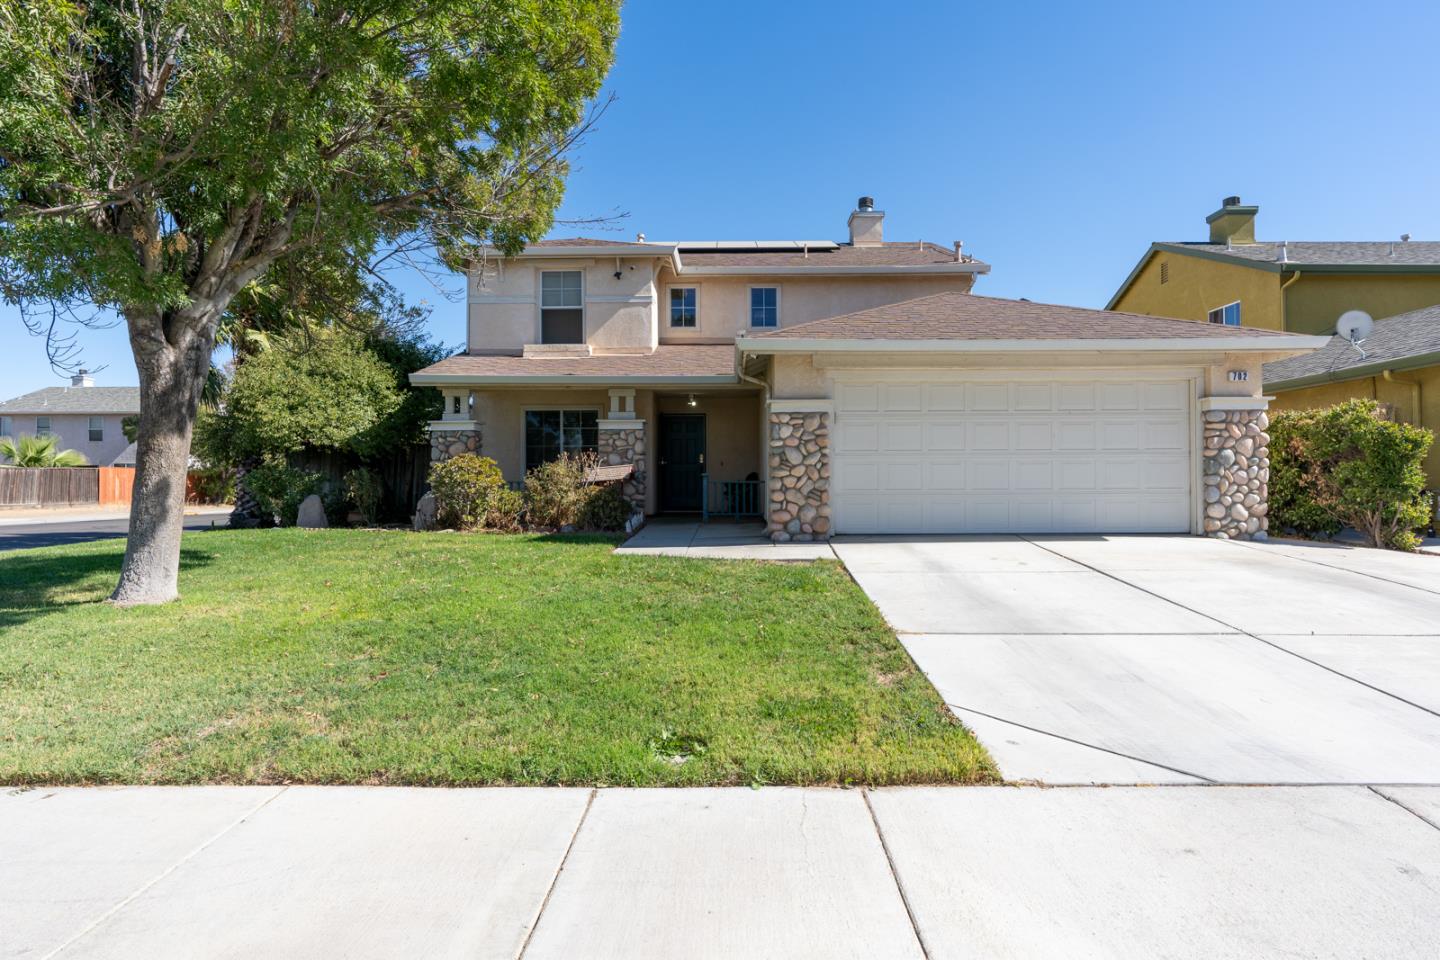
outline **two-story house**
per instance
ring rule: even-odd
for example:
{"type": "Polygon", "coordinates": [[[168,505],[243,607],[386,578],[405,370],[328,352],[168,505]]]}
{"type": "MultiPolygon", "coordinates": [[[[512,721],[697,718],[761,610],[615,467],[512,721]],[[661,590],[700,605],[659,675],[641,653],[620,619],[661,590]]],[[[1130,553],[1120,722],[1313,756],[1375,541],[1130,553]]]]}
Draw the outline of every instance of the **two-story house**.
{"type": "Polygon", "coordinates": [[[541,241],[514,257],[487,256],[470,270],[467,350],[411,376],[445,393],[445,418],[432,424],[432,454],[436,459],[472,450],[495,459],[509,481],[562,452],[594,451],[626,477],[626,495],[646,514],[708,510],[761,516],[775,539],[820,539],[836,533],[1073,532],[1166,531],[1247,536],[1264,530],[1265,445],[1260,365],[1314,348],[1324,339],[975,296],[970,287],[990,267],[954,246],[884,239],[884,214],[861,197],[844,241],[541,241]]]}
{"type": "Polygon", "coordinates": [[[81,452],[92,465],[110,465],[129,445],[122,426],[124,418],[140,414],[139,387],[97,387],[88,371],[81,370],[72,377],[70,387],[48,387],[0,403],[0,436],[43,435],[56,436],[59,449],[73,449],[81,452]]]}

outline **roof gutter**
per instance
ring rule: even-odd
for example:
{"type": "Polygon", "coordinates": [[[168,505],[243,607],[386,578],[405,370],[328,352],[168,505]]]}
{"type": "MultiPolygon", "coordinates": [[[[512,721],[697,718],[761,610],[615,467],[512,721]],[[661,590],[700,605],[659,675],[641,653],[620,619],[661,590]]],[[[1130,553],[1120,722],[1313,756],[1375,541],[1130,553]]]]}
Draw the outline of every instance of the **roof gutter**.
{"type": "Polygon", "coordinates": [[[757,354],[792,352],[887,352],[891,353],[932,352],[955,353],[1107,351],[1272,352],[1308,352],[1328,344],[1329,336],[1279,335],[1272,337],[1223,337],[1155,338],[976,340],[941,339],[907,340],[883,339],[816,339],[749,337],[737,337],[737,350],[757,354]]]}

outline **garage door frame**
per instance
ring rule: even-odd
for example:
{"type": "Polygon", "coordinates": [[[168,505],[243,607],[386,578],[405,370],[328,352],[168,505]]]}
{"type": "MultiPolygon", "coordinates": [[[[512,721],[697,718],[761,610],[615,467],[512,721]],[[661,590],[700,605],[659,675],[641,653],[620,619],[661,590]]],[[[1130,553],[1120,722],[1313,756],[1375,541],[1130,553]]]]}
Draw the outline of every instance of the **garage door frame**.
{"type": "Polygon", "coordinates": [[[843,458],[844,412],[839,403],[842,386],[852,384],[893,383],[898,374],[911,382],[970,382],[1083,381],[1106,382],[1137,381],[1182,381],[1187,383],[1189,456],[1189,534],[1197,534],[1202,530],[1201,436],[1202,430],[1200,404],[1205,374],[1204,368],[1189,366],[1163,367],[1052,367],[1031,369],[926,367],[866,367],[846,368],[837,366],[829,370],[833,406],[830,491],[833,528],[839,536],[848,533],[843,512],[843,479],[836,460],[843,458]]]}

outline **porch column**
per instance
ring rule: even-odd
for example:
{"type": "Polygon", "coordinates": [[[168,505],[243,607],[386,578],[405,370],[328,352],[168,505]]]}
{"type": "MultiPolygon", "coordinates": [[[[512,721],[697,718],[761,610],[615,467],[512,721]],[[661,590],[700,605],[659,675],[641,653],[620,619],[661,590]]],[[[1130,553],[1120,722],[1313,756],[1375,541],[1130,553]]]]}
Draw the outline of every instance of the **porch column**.
{"type": "Polygon", "coordinates": [[[427,426],[431,448],[431,463],[467,453],[480,455],[482,447],[482,435],[481,424],[472,418],[469,388],[447,388],[442,391],[444,405],[441,419],[429,422],[427,426]]]}
{"type": "Polygon", "coordinates": [[[770,400],[768,419],[768,468],[767,531],[772,540],[779,542],[825,540],[831,536],[829,492],[830,475],[829,438],[832,408],[829,400],[786,400],[770,400]]]}
{"type": "Polygon", "coordinates": [[[1266,539],[1268,527],[1268,486],[1269,474],[1268,397],[1207,397],[1200,400],[1203,422],[1202,468],[1203,528],[1205,535],[1222,539],[1266,539]]]}
{"type": "Polygon", "coordinates": [[[644,514],[646,507],[647,477],[646,472],[645,421],[638,417],[636,409],[636,391],[632,388],[609,389],[609,409],[605,418],[597,422],[598,431],[597,446],[600,463],[607,465],[632,464],[634,470],[622,483],[622,493],[635,511],[644,514]]]}
{"type": "Polygon", "coordinates": [[[646,490],[645,421],[637,419],[604,419],[598,421],[598,453],[601,463],[605,465],[632,464],[634,469],[622,483],[622,494],[631,504],[634,511],[644,514],[646,503],[646,490]]]}

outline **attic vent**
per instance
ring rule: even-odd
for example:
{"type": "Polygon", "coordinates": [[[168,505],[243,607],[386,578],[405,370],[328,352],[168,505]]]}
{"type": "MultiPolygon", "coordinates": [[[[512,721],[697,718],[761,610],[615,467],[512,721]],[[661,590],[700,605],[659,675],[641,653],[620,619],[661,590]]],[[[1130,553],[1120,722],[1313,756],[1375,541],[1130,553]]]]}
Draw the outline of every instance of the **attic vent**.
{"type": "Polygon", "coordinates": [[[1162,261],[1159,268],[1160,282],[1161,284],[1165,284],[1169,282],[1169,263],[1162,261]]]}

